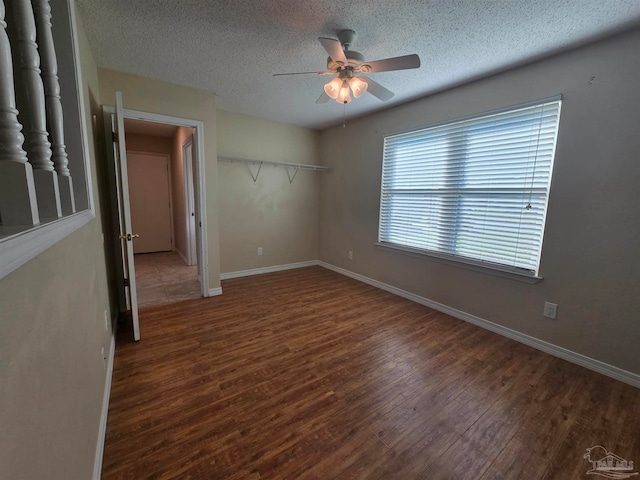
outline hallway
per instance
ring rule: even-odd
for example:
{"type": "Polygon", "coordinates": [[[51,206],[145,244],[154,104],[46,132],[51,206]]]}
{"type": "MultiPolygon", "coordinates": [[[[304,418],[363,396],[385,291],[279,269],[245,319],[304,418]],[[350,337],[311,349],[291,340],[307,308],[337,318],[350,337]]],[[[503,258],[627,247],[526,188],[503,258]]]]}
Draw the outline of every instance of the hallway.
{"type": "Polygon", "coordinates": [[[175,252],[160,252],[158,253],[136,254],[135,259],[136,282],[139,307],[171,303],[187,299],[200,298],[200,284],[197,277],[197,266],[187,266],[175,252]]]}

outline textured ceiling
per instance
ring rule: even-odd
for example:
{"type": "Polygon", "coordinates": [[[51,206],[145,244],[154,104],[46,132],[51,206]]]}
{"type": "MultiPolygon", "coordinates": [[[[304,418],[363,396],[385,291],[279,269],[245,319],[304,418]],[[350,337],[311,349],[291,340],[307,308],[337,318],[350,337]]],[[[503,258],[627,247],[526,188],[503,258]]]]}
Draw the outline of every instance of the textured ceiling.
{"type": "Polygon", "coordinates": [[[217,108],[317,129],[342,122],[344,106],[333,101],[319,105],[315,103],[329,77],[313,76],[272,77],[273,73],[323,70],[326,66],[326,52],[317,40],[319,36],[334,37],[339,30],[349,28],[358,32],[353,48],[370,60],[417,53],[423,63],[420,69],[372,74],[371,78],[397,93],[394,98],[384,103],[368,94],[346,106],[347,119],[359,116],[572,47],[640,23],[640,0],[401,0],[262,0],[76,0],[96,60],[99,66],[211,91],[217,94],[217,108]]]}

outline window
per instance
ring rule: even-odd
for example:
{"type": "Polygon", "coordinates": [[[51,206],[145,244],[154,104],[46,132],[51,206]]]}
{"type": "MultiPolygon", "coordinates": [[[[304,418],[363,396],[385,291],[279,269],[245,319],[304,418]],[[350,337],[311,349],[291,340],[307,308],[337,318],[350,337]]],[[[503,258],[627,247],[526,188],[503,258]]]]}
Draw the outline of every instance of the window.
{"type": "Polygon", "coordinates": [[[386,137],[384,143],[379,235],[381,245],[395,246],[450,259],[536,277],[538,271],[561,104],[560,98],[537,104],[386,137]]]}

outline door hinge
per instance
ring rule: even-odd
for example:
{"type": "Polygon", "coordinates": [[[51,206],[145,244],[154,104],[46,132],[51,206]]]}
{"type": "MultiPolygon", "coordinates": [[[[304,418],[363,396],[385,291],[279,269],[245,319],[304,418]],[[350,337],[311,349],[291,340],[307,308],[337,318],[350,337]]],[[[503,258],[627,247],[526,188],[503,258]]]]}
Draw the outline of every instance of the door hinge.
{"type": "Polygon", "coordinates": [[[130,285],[129,279],[127,278],[125,278],[124,281],[124,285],[125,287],[129,287],[130,285]]]}
{"type": "Polygon", "coordinates": [[[112,142],[114,143],[118,143],[118,137],[116,133],[114,132],[112,132],[112,142]]]}

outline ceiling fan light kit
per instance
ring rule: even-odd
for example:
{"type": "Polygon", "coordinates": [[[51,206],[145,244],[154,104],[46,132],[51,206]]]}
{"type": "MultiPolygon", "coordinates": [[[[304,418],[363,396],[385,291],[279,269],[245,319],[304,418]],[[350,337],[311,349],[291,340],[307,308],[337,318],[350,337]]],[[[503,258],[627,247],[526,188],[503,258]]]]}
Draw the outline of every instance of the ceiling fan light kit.
{"type": "Polygon", "coordinates": [[[332,99],[337,99],[339,92],[342,87],[343,82],[340,78],[336,77],[324,86],[324,90],[327,95],[332,99]]]}
{"type": "MultiPolygon", "coordinates": [[[[358,98],[362,96],[367,90],[368,86],[367,82],[358,77],[346,75],[339,75],[325,85],[324,90],[328,97],[335,100],[339,103],[351,103],[351,92],[353,93],[353,97],[358,98]]],[[[350,71],[344,70],[345,73],[351,73],[350,71]]]]}
{"type": "Polygon", "coordinates": [[[342,83],[342,87],[341,87],[337,97],[336,100],[339,103],[345,104],[350,103],[352,99],[351,98],[349,85],[347,81],[348,80],[343,80],[342,83]]]}
{"type": "Polygon", "coordinates": [[[352,91],[355,98],[359,98],[367,91],[368,87],[367,82],[358,77],[352,77],[349,81],[349,85],[352,91]]]}
{"type": "Polygon", "coordinates": [[[324,85],[324,92],[315,103],[327,103],[331,98],[342,104],[351,103],[351,93],[354,98],[359,98],[367,91],[382,101],[387,101],[393,97],[394,93],[378,83],[363,75],[356,75],[364,73],[375,73],[398,70],[420,68],[420,60],[418,55],[414,54],[390,58],[366,63],[364,56],[360,53],[349,49],[355,39],[355,32],[351,29],[338,32],[337,39],[322,37],[318,39],[329,55],[327,62],[328,71],[318,72],[304,72],[288,74],[274,74],[279,75],[313,74],[324,75],[336,75],[331,81],[324,85]]]}

